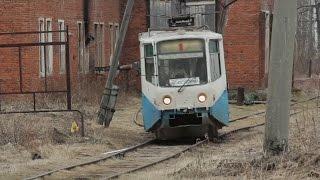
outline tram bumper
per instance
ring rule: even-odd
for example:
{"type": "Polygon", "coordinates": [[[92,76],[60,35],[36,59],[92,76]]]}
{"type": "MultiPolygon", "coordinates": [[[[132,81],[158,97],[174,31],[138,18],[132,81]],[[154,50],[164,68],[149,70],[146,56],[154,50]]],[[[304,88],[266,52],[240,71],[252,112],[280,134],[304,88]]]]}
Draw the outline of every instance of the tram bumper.
{"type": "Polygon", "coordinates": [[[173,110],[168,110],[162,111],[162,115],[160,123],[158,123],[158,127],[155,127],[154,131],[158,139],[170,139],[183,138],[198,137],[202,137],[206,134],[208,130],[209,118],[209,108],[197,108],[189,109],[185,109],[173,110]]]}

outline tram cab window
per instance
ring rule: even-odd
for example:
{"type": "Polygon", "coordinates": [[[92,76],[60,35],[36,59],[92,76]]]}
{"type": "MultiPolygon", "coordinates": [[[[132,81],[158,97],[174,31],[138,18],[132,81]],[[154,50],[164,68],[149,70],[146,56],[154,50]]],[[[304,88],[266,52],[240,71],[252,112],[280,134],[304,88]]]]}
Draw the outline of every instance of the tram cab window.
{"type": "Polygon", "coordinates": [[[154,67],[154,58],[153,45],[151,44],[148,44],[144,45],[145,64],[145,76],[147,81],[153,83],[151,84],[155,84],[154,67]]]}
{"type": "Polygon", "coordinates": [[[211,73],[211,81],[213,82],[220,78],[221,76],[221,69],[220,56],[219,45],[219,41],[217,40],[210,40],[209,43],[210,62],[211,69],[210,67],[211,73]]]}
{"type": "Polygon", "coordinates": [[[204,44],[204,40],[200,39],[180,39],[176,40],[163,41],[158,44],[158,59],[159,81],[159,85],[162,87],[179,87],[183,85],[189,86],[203,84],[207,84],[207,70],[204,44]]]}

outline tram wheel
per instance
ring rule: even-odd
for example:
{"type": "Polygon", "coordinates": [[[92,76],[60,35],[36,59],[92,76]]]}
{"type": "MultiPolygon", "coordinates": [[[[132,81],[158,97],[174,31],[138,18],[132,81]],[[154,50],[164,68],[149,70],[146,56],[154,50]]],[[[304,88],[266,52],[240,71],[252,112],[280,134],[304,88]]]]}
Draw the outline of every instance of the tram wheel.
{"type": "Polygon", "coordinates": [[[210,141],[215,141],[218,137],[218,128],[215,126],[210,124],[208,128],[208,137],[210,141]]]}

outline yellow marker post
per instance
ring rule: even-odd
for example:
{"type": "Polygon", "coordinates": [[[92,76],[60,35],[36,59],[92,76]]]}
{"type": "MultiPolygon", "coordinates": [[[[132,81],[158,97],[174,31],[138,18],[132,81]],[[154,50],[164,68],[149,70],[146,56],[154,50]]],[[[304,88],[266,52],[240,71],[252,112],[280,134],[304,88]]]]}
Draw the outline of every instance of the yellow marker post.
{"type": "Polygon", "coordinates": [[[79,131],[79,127],[76,121],[73,121],[72,123],[71,130],[70,128],[71,133],[75,133],[79,131]]]}

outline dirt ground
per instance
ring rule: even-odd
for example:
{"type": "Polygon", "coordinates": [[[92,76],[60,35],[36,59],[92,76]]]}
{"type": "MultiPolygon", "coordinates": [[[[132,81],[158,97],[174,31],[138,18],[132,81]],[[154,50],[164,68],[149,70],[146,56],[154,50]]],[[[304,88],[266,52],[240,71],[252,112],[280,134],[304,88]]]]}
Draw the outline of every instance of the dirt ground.
{"type": "MultiPolygon", "coordinates": [[[[132,121],[133,117],[140,107],[140,100],[137,94],[128,96],[122,95],[119,99],[114,118],[109,128],[100,127],[95,121],[98,109],[98,102],[75,104],[75,107],[85,113],[85,123],[86,137],[82,138],[79,132],[74,134],[70,132],[72,122],[80,118],[76,115],[68,113],[61,114],[57,113],[30,115],[0,115],[0,179],[20,179],[68,165],[84,161],[100,155],[105,152],[130,146],[152,138],[152,134],[144,132],[143,128],[136,126],[132,121]]],[[[262,127],[239,133],[230,136],[221,143],[212,143],[184,154],[177,159],[171,160],[140,172],[121,177],[121,179],[193,179],[197,178],[210,179],[226,178],[231,179],[264,179],[309,178],[314,179],[319,178],[320,164],[320,150],[319,121],[317,109],[313,109],[316,105],[316,101],[295,106],[296,111],[301,110],[306,111],[291,118],[290,147],[289,152],[278,157],[265,157],[262,150],[264,128],[262,127]]],[[[265,110],[265,105],[240,106],[230,105],[231,119],[265,110]]],[[[265,121],[263,116],[255,116],[253,118],[235,123],[221,131],[258,123],[265,121]]],[[[22,102],[18,107],[24,107],[22,102]]],[[[60,103],[55,102],[54,106],[60,103]]],[[[7,109],[12,107],[8,105],[7,109]]]]}

